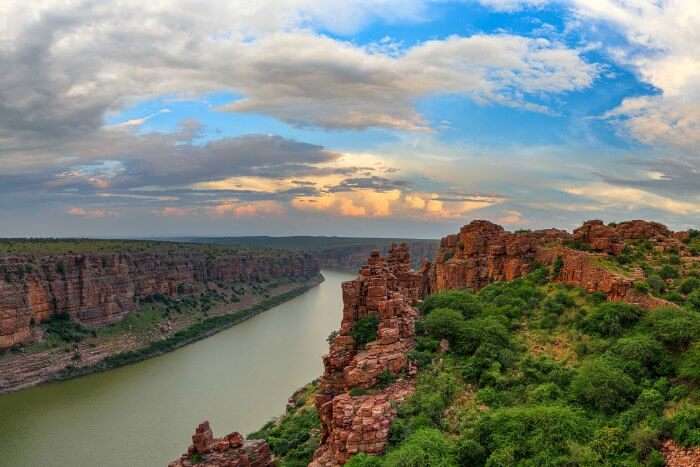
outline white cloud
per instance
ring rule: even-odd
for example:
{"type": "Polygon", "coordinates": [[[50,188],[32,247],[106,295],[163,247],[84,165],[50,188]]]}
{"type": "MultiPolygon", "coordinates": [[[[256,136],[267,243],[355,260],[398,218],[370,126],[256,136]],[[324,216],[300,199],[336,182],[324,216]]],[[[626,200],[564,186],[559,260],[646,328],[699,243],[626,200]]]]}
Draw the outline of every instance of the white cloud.
{"type": "Polygon", "coordinates": [[[700,137],[700,47],[700,3],[696,0],[639,0],[634,2],[617,0],[574,0],[575,9],[583,21],[602,21],[610,23],[628,39],[630,45],[610,50],[612,56],[624,64],[634,67],[643,80],[653,85],[661,91],[660,96],[629,98],[607,116],[615,119],[636,138],[645,143],[676,147],[699,155],[698,144],[700,137]]]}
{"type": "Polygon", "coordinates": [[[629,210],[644,208],[649,208],[678,215],[687,215],[700,212],[700,202],[690,202],[676,199],[636,188],[613,185],[602,182],[598,182],[574,186],[565,187],[561,190],[569,194],[582,197],[599,202],[602,208],[613,208],[629,210]]]}
{"type": "MultiPolygon", "coordinates": [[[[240,93],[244,98],[228,106],[231,111],[264,113],[295,124],[337,128],[387,127],[408,130],[424,129],[426,124],[413,105],[418,98],[441,93],[461,93],[482,102],[496,102],[546,112],[545,108],[527,100],[527,94],[555,93],[589,87],[599,69],[581,59],[580,52],[554,42],[509,35],[454,37],[420,43],[399,53],[370,46],[364,47],[313,32],[312,27],[350,32],[377,18],[389,21],[422,20],[427,1],[359,0],[339,3],[304,0],[197,2],[186,0],[146,2],[123,0],[116,9],[110,2],[52,1],[4,4],[1,17],[12,19],[0,35],[0,141],[7,147],[27,149],[83,137],[103,127],[105,115],[146,97],[167,94],[194,94],[223,89],[240,93]]],[[[140,118],[123,124],[134,127],[144,123],[140,118]]]]}

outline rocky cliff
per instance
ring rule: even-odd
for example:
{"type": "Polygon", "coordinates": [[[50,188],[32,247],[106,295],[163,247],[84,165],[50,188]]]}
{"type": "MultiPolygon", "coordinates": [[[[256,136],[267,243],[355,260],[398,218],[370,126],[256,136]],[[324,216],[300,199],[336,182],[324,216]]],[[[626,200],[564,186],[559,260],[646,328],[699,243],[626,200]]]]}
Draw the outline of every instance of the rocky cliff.
{"type": "Polygon", "coordinates": [[[367,265],[362,268],[357,279],[343,284],[343,316],[339,334],[331,341],[329,354],[323,357],[324,370],[316,400],[316,406],[322,423],[322,442],[311,465],[315,467],[343,465],[349,457],[358,452],[378,453],[383,451],[387,443],[390,423],[395,415],[395,404],[405,399],[414,390],[410,377],[416,369],[409,367],[408,352],[414,345],[416,311],[413,306],[421,296],[422,276],[410,270],[409,249],[405,244],[391,248],[386,258],[381,257],[377,251],[372,254],[367,265]],[[371,315],[378,317],[377,339],[363,348],[353,339],[352,330],[358,320],[371,315]],[[375,390],[380,375],[391,380],[399,378],[387,387],[375,390]],[[351,391],[357,388],[370,391],[365,394],[351,391]]]}
{"type": "Polygon", "coordinates": [[[600,221],[588,221],[571,234],[565,231],[552,229],[511,233],[491,222],[478,220],[462,227],[459,234],[446,236],[442,239],[435,263],[429,273],[430,292],[435,292],[449,289],[468,288],[477,290],[494,281],[512,280],[528,273],[538,264],[552,266],[556,264],[554,280],[581,287],[590,292],[601,292],[606,294],[609,300],[636,303],[648,308],[668,303],[636,290],[633,284],[644,275],[640,272],[629,272],[617,271],[606,265],[606,259],[622,254],[628,241],[644,240],[649,242],[654,250],[660,252],[676,252],[681,256],[689,255],[686,245],[681,241],[687,233],[674,233],[661,224],[638,220],[607,226],[600,221]]]}
{"type": "Polygon", "coordinates": [[[158,294],[173,297],[205,290],[209,283],[228,283],[272,280],[280,278],[301,279],[313,277],[319,273],[318,261],[310,255],[299,253],[220,250],[215,254],[197,247],[179,247],[161,251],[65,254],[17,254],[0,256],[0,349],[31,341],[37,325],[55,315],[66,314],[73,320],[89,326],[100,326],[118,321],[137,308],[139,300],[158,294]]]}
{"type": "MultiPolygon", "coordinates": [[[[684,232],[674,233],[660,224],[643,221],[632,221],[614,225],[605,225],[599,221],[589,221],[572,233],[554,229],[511,233],[488,221],[475,221],[461,228],[460,233],[442,238],[434,264],[424,263],[417,272],[412,272],[408,245],[392,246],[385,257],[374,251],[356,279],[343,284],[343,316],[339,332],[331,339],[329,353],[323,357],[324,371],[315,400],[322,427],[321,445],[314,454],[310,467],[335,467],[343,465],[352,455],[362,452],[373,454],[382,453],[387,445],[390,425],[396,416],[396,406],[414,393],[414,368],[408,358],[408,353],[415,345],[415,323],[418,313],[413,306],[428,294],[450,289],[468,288],[477,290],[495,281],[516,279],[532,271],[538,265],[546,265],[554,275],[553,280],[579,286],[591,292],[603,292],[611,301],[627,301],[649,307],[670,304],[637,289],[634,285],[641,277],[613,270],[604,262],[624,253],[628,242],[647,241],[653,251],[677,254],[682,258],[690,255],[684,241],[689,235],[684,232]],[[377,316],[377,338],[363,347],[355,341],[353,328],[367,316],[377,316]]],[[[691,456],[697,453],[680,452],[678,456],[691,456]]],[[[212,467],[229,464],[211,463],[212,467]]]]}

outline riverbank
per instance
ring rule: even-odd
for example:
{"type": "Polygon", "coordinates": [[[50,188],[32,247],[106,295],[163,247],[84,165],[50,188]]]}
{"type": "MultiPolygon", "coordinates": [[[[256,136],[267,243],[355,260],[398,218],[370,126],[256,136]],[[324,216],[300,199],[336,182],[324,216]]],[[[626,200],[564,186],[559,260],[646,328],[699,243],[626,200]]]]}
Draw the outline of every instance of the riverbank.
{"type": "MultiPolygon", "coordinates": [[[[88,337],[77,342],[62,342],[59,346],[49,341],[18,351],[5,352],[0,358],[0,395],[48,382],[65,380],[112,369],[138,362],[167,353],[225,330],[302,294],[324,281],[323,275],[319,275],[307,281],[279,283],[249,287],[232,288],[238,292],[234,302],[231,297],[216,291],[196,298],[190,297],[180,301],[175,301],[165,298],[150,304],[121,323],[96,331],[90,331],[88,337]]],[[[78,332],[71,328],[60,333],[71,338],[78,332]]]]}
{"type": "Polygon", "coordinates": [[[207,418],[216,434],[236,429],[245,434],[258,430],[270,420],[284,413],[290,394],[322,373],[321,357],[328,349],[326,338],[337,327],[341,318],[342,304],[339,291],[343,282],[353,279],[353,275],[323,269],[324,282],[296,297],[212,336],[163,355],[119,368],[65,381],[42,385],[0,396],[0,441],[1,465],[9,464],[15,467],[95,467],[144,467],[163,466],[180,455],[191,440],[193,427],[207,418]]]}

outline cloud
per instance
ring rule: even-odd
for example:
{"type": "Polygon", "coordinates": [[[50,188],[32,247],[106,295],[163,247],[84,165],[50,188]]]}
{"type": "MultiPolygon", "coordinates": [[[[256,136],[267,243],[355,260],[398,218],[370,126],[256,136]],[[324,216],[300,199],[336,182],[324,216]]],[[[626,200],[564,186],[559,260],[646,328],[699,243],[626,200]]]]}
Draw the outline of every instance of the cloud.
{"type": "Polygon", "coordinates": [[[72,207],[68,209],[67,208],[66,213],[72,216],[79,217],[87,219],[99,219],[107,217],[116,215],[115,212],[99,208],[92,208],[88,209],[79,207],[72,207]]]}
{"type": "Polygon", "coordinates": [[[604,182],[562,188],[565,193],[586,198],[601,203],[603,208],[612,208],[628,210],[643,208],[649,208],[674,214],[681,215],[695,214],[700,212],[700,201],[691,202],[674,199],[670,197],[656,194],[651,192],[636,188],[612,185],[604,182]]]}
{"type": "Polygon", "coordinates": [[[635,2],[623,2],[615,0],[577,0],[573,2],[583,27],[589,27],[590,23],[601,22],[610,24],[626,38],[627,44],[607,49],[611,56],[621,64],[633,67],[643,80],[659,90],[660,95],[627,98],[616,109],[604,115],[617,123],[634,137],[647,144],[664,146],[691,152],[697,156],[700,136],[700,49],[695,45],[700,43],[700,4],[695,0],[673,0],[669,1],[643,0],[635,2]]]}
{"type": "MultiPolygon", "coordinates": [[[[306,0],[281,0],[257,4],[241,1],[222,2],[166,1],[146,5],[135,0],[124,0],[117,9],[102,1],[45,1],[31,7],[16,1],[4,6],[3,17],[13,19],[0,37],[0,141],[4,152],[38,150],[91,135],[103,127],[105,117],[140,99],[168,94],[191,95],[210,91],[231,90],[243,97],[223,108],[233,111],[263,113],[296,125],[332,128],[356,128],[381,127],[408,130],[426,129],[427,124],[414,107],[417,98],[443,93],[463,94],[485,103],[500,103],[539,111],[546,110],[526,98],[529,93],[556,93],[588,87],[598,73],[597,66],[585,62],[578,51],[555,42],[508,35],[453,37],[419,43],[398,55],[354,44],[313,32],[313,26],[333,31],[351,31],[374,19],[419,21],[426,15],[426,1],[370,0],[325,3],[306,0]]],[[[143,119],[132,119],[121,126],[135,127],[143,123],[143,119]]]]}

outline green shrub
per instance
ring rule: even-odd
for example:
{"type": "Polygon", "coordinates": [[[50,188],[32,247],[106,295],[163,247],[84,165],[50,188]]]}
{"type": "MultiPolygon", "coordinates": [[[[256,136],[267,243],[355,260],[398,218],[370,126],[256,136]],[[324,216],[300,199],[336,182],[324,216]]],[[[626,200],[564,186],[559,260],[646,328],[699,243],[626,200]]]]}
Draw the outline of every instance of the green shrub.
{"type": "Polygon", "coordinates": [[[591,312],[585,319],[583,323],[583,329],[590,333],[596,334],[609,337],[621,335],[625,330],[635,324],[639,319],[641,315],[641,309],[636,306],[624,303],[614,302],[606,302],[595,306],[591,312]]]}
{"type": "Polygon", "coordinates": [[[670,363],[663,345],[649,335],[637,335],[633,336],[621,338],[610,348],[609,353],[618,359],[627,372],[639,376],[650,376],[667,374],[670,363]]]}
{"type": "Polygon", "coordinates": [[[700,315],[695,312],[685,310],[681,308],[675,308],[667,307],[665,308],[658,308],[646,314],[643,323],[651,332],[654,337],[665,344],[669,347],[675,349],[684,349],[697,338],[700,331],[700,315]]]}
{"type": "Polygon", "coordinates": [[[695,383],[700,383],[700,344],[696,344],[683,354],[678,373],[681,377],[689,380],[695,383]]]}
{"type": "Polygon", "coordinates": [[[666,290],[667,284],[660,276],[656,274],[651,274],[647,279],[646,283],[650,290],[657,295],[661,294],[666,290]]]}
{"type": "Polygon", "coordinates": [[[669,264],[664,264],[659,271],[659,275],[662,279],[666,280],[676,278],[680,275],[679,274],[677,268],[669,264]]]}
{"type": "Polygon", "coordinates": [[[369,455],[365,453],[359,453],[350,458],[348,462],[345,465],[345,467],[382,467],[382,459],[375,456],[369,455]]]}
{"type": "Polygon", "coordinates": [[[696,289],[691,292],[687,297],[687,302],[689,307],[693,310],[697,312],[700,312],[700,289],[696,289]]]}
{"type": "Polygon", "coordinates": [[[417,431],[408,438],[398,447],[392,450],[387,454],[383,463],[383,467],[458,467],[455,447],[450,443],[443,433],[435,429],[428,428],[424,428],[417,431]]]}
{"type": "Polygon", "coordinates": [[[376,340],[377,336],[379,321],[378,317],[374,315],[370,315],[359,319],[355,322],[351,331],[351,335],[353,338],[356,345],[361,348],[365,346],[368,343],[376,340]]]}
{"type": "Polygon", "coordinates": [[[52,316],[45,324],[47,334],[56,337],[62,341],[72,343],[76,343],[81,341],[85,338],[93,335],[93,332],[77,322],[72,320],[70,316],[66,313],[60,313],[52,316]]]}
{"type": "Polygon", "coordinates": [[[685,446],[700,446],[700,406],[692,405],[686,405],[679,409],[671,419],[672,431],[672,435],[674,440],[685,446]]]}
{"type": "Polygon", "coordinates": [[[591,438],[591,425],[582,412],[567,406],[551,405],[537,405],[526,407],[511,407],[499,409],[484,413],[477,422],[474,432],[475,441],[485,448],[488,457],[485,465],[494,467],[502,465],[542,466],[563,465],[569,456],[569,442],[585,442],[591,438]]]}
{"type": "Polygon", "coordinates": [[[439,339],[448,339],[452,345],[459,334],[465,323],[464,317],[460,312],[453,309],[445,308],[436,308],[423,321],[424,329],[431,337],[439,339]]]}
{"type": "Polygon", "coordinates": [[[608,414],[620,411],[628,407],[637,395],[638,390],[633,380],[621,370],[612,365],[608,359],[596,358],[583,363],[571,382],[571,393],[576,400],[585,405],[608,414]]]}
{"type": "Polygon", "coordinates": [[[428,296],[421,305],[421,310],[424,315],[430,314],[433,310],[441,308],[446,308],[458,311],[466,318],[471,318],[480,315],[483,310],[483,306],[478,296],[466,290],[455,290],[442,292],[428,296]]]}
{"type": "Polygon", "coordinates": [[[696,277],[689,277],[682,282],[679,288],[680,292],[686,295],[700,288],[700,279],[696,277]]]}
{"type": "Polygon", "coordinates": [[[315,409],[303,408],[291,414],[284,416],[278,421],[274,421],[267,424],[260,430],[249,435],[248,439],[265,439],[276,457],[282,458],[282,466],[304,466],[309,463],[319,442],[316,434],[320,428],[320,421],[315,409]]]}

